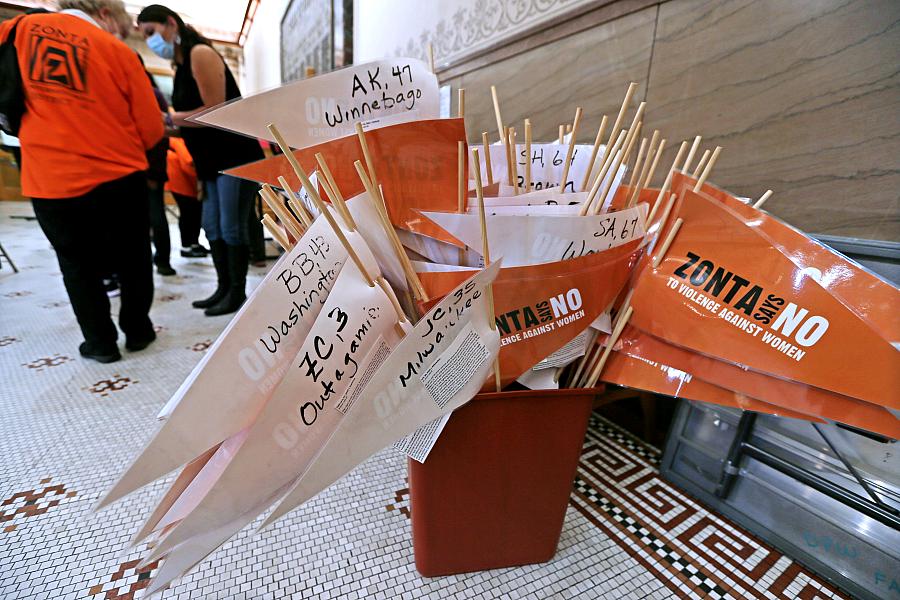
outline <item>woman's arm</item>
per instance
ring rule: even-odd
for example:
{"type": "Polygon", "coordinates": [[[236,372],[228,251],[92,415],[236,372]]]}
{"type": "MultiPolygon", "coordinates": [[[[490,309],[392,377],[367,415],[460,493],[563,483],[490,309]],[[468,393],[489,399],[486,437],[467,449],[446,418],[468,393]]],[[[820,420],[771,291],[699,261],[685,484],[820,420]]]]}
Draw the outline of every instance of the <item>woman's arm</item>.
{"type": "Polygon", "coordinates": [[[188,111],[178,111],[173,114],[173,120],[175,124],[184,127],[195,127],[199,125],[183,120],[192,115],[222,103],[225,101],[225,63],[215,50],[206,45],[198,44],[192,48],[190,57],[192,74],[197,84],[203,105],[194,110],[188,111]]]}

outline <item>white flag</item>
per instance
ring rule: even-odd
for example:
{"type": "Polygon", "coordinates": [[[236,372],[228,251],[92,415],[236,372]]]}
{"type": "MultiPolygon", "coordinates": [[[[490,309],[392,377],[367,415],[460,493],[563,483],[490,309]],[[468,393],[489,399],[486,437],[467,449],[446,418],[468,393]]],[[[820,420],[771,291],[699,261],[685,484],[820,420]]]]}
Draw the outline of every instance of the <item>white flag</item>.
{"type": "MultiPolygon", "coordinates": [[[[193,495],[197,502],[187,514],[178,516],[179,523],[154,549],[148,560],[152,560],[192,537],[219,528],[251,510],[261,512],[275,500],[274,493],[298,477],[328,439],[352,404],[346,394],[357,375],[364,373],[363,360],[376,344],[384,345],[383,338],[390,335],[398,321],[391,300],[380,286],[369,286],[355,264],[349,262],[342,270],[323,308],[282,381],[247,432],[246,439],[239,440],[230,448],[225,443],[218,453],[228,458],[211,485],[200,477],[185,491],[186,496],[196,484],[204,488],[193,495]]],[[[216,456],[202,471],[213,470],[216,456]]]]}
{"type": "Polygon", "coordinates": [[[422,61],[408,58],[394,58],[348,67],[308,79],[294,82],[217,106],[191,119],[200,123],[274,142],[266,125],[275,123],[289,145],[294,148],[303,148],[355,133],[355,123],[364,122],[373,127],[415,120],[440,118],[437,78],[422,61]]]}
{"type": "Polygon", "coordinates": [[[265,521],[264,527],[314,496],[342,477],[373,454],[469,401],[481,388],[491,371],[499,350],[499,333],[491,327],[494,318],[489,312],[485,289],[496,277],[501,264],[499,260],[476,274],[454,290],[426,313],[375,374],[359,399],[305,473],[265,521]]]}
{"type": "MultiPolygon", "coordinates": [[[[101,508],[196,458],[224,440],[250,425],[282,378],[314,322],[347,258],[347,253],[326,221],[320,218],[316,220],[296,245],[277,262],[175,394],[167,407],[170,414],[141,453],[96,507],[101,508]]],[[[371,272],[377,272],[376,261],[359,234],[346,232],[347,237],[371,272]]]]}
{"type": "MultiPolygon", "coordinates": [[[[615,212],[589,216],[497,215],[486,216],[489,246],[493,256],[502,256],[507,267],[539,264],[575,258],[622,245],[645,234],[646,203],[635,207],[615,212]]],[[[455,237],[477,251],[481,250],[481,227],[478,215],[434,212],[423,212],[425,216],[434,221],[455,237]]]]}

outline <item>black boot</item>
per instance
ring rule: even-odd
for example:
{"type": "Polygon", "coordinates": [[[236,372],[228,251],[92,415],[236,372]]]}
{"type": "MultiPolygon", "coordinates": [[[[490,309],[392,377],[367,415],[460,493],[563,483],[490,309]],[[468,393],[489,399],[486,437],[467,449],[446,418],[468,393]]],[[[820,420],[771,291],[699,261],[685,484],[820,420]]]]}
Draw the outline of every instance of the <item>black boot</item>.
{"type": "Polygon", "coordinates": [[[208,308],[216,304],[224,298],[228,291],[230,286],[230,276],[228,266],[228,247],[224,240],[214,240],[210,242],[210,251],[217,276],[217,289],[212,295],[205,299],[192,302],[192,306],[196,308],[208,308]]]}
{"type": "Polygon", "coordinates": [[[205,310],[206,316],[214,316],[232,313],[237,311],[246,299],[245,291],[248,268],[249,249],[247,245],[228,245],[227,249],[230,286],[227,292],[219,302],[205,310]]]}

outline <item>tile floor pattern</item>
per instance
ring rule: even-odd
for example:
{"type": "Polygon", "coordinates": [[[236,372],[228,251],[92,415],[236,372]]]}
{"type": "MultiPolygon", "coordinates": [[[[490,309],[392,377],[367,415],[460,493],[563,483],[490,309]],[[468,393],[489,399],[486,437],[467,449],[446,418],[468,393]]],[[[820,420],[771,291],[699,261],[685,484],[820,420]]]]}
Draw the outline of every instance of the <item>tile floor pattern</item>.
{"type": "MultiPolygon", "coordinates": [[[[419,576],[413,565],[405,459],[391,449],[378,454],[322,494],[260,535],[244,530],[160,597],[165,598],[577,598],[828,598],[844,596],[794,562],[706,510],[659,478],[657,450],[642,444],[595,415],[591,423],[556,557],[548,564],[429,579],[419,576]]],[[[161,480],[97,515],[89,510],[152,433],[156,413],[225,325],[229,317],[205,318],[187,302],[210,289],[214,273],[207,260],[172,258],[178,277],[156,278],[157,291],[152,316],[159,332],[159,341],[141,353],[125,353],[122,361],[107,365],[82,360],[76,351],[80,336],[69,307],[53,253],[34,222],[9,218],[31,213],[28,203],[0,203],[0,239],[22,271],[14,275],[5,263],[0,270],[0,537],[0,597],[104,600],[140,598],[157,565],[136,568],[144,548],[129,549],[129,541],[168,483],[161,480]]],[[[257,283],[265,271],[251,268],[251,286],[257,283]]]]}

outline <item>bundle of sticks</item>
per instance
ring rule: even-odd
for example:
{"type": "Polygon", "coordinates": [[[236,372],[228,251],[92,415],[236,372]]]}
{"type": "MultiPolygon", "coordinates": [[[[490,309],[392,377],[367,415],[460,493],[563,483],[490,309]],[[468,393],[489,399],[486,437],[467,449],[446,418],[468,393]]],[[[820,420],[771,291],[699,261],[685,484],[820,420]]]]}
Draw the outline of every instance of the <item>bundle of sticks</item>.
{"type": "Polygon", "coordinates": [[[498,392],[523,387],[554,393],[559,387],[592,388],[605,383],[811,421],[833,420],[893,438],[899,435],[897,288],[764,211],[771,189],[754,201],[735,196],[709,182],[723,148],[702,148],[702,136],[680,142],[673,162],[659,171],[668,140],[658,129],[642,136],[648,105],[633,101],[638,85],[631,82],[615,117],[602,116],[592,145],[576,143],[585,126],[581,106],[554,141],[534,141],[531,119],[524,119],[523,138],[502,118],[498,91],[490,90],[497,126],[496,139],[484,130],[477,145],[466,141],[465,90],[459,90],[458,117],[437,119],[437,80],[422,63],[401,59],[354,67],[295,83],[209,111],[197,120],[275,141],[284,153],[228,172],[261,183],[260,194],[270,210],[262,222],[285,253],[160,414],[161,426],[142,452],[97,506],[102,507],[176,469],[182,469],[134,539],[148,545],[142,565],[165,557],[150,591],[160,590],[274,505],[260,527],[265,527],[307,501],[376,452],[390,445],[424,462],[453,411],[482,391],[498,392]],[[356,98],[356,77],[388,74],[419,105],[392,103],[390,113],[311,144],[306,123],[296,124],[279,108],[318,96],[343,98],[345,115],[376,109],[356,98]]]}

